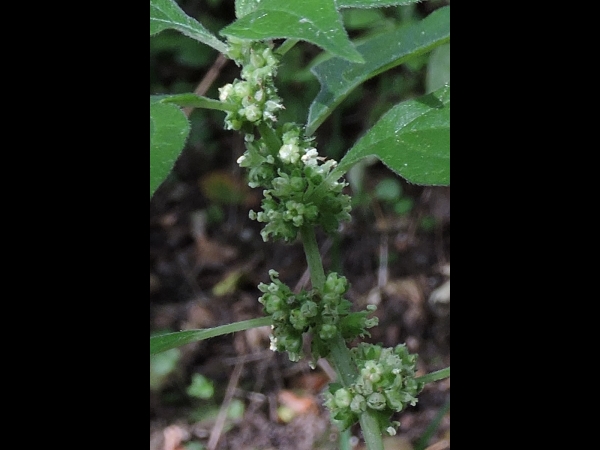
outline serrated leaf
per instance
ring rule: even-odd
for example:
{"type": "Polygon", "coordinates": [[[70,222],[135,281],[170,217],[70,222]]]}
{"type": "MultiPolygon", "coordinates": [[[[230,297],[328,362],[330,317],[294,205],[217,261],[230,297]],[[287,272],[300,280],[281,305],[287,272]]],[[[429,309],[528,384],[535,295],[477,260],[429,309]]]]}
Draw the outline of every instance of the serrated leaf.
{"type": "Polygon", "coordinates": [[[339,9],[346,8],[376,8],[394,6],[401,6],[413,4],[423,1],[424,0],[337,0],[337,6],[339,9]]]}
{"type": "Polygon", "coordinates": [[[220,31],[221,35],[232,36],[242,39],[259,40],[282,38],[300,39],[314,44],[340,57],[360,64],[364,60],[354,47],[345,31],[341,17],[336,8],[335,0],[262,0],[253,11],[242,17],[220,31]]]}
{"type": "Polygon", "coordinates": [[[260,2],[262,0],[235,0],[235,12],[236,18],[240,18],[248,14],[254,10],[260,2]]]}
{"type": "Polygon", "coordinates": [[[179,107],[173,104],[163,103],[160,102],[161,96],[150,97],[150,197],[167,176],[171,170],[179,154],[183,148],[189,132],[190,127],[187,119],[179,107]]]}
{"type": "Polygon", "coordinates": [[[316,130],[335,108],[348,96],[351,91],[365,81],[393,67],[400,65],[412,57],[425,53],[450,40],[450,7],[446,6],[437,10],[419,22],[384,33],[371,38],[357,46],[357,50],[362,54],[365,60],[365,64],[356,64],[337,57],[332,58],[315,65],[311,70],[321,84],[321,89],[310,106],[307,124],[307,135],[313,134],[316,130]]]}
{"type": "Polygon", "coordinates": [[[177,4],[174,0],[150,0],[150,36],[166,29],[174,29],[189,37],[208,45],[222,53],[227,53],[227,45],[218,39],[196,20],[186,14],[177,4]]]}
{"type": "Polygon", "coordinates": [[[341,160],[336,170],[336,174],[343,174],[354,164],[367,156],[374,155],[393,171],[412,183],[423,185],[450,185],[450,86],[447,85],[427,95],[400,103],[387,112],[347,153],[341,160]]]}

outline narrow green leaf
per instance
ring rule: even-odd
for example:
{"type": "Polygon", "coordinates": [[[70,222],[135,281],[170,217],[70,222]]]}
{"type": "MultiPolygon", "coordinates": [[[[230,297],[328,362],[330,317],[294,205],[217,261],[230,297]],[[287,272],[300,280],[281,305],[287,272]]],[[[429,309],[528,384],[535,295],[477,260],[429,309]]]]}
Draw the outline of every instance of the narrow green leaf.
{"type": "Polygon", "coordinates": [[[345,31],[341,17],[336,8],[335,0],[262,0],[253,11],[242,17],[220,31],[222,35],[233,36],[241,39],[260,40],[279,38],[287,38],[298,39],[313,43],[339,57],[358,63],[364,62],[362,56],[357,52],[345,31]]]}
{"type": "Polygon", "coordinates": [[[189,124],[187,119],[179,107],[173,104],[160,103],[162,96],[150,96],[150,197],[164,180],[172,168],[176,159],[183,148],[189,132],[189,124]]]}
{"type": "Polygon", "coordinates": [[[234,111],[238,108],[234,105],[222,102],[221,101],[198,95],[193,93],[185,93],[181,94],[177,94],[165,97],[161,100],[161,103],[169,103],[178,105],[184,107],[188,107],[210,109],[225,111],[234,111]]]}
{"type": "Polygon", "coordinates": [[[426,384],[432,382],[440,380],[446,378],[450,376],[450,367],[446,367],[446,368],[415,378],[415,380],[426,384]]]}
{"type": "Polygon", "coordinates": [[[222,53],[226,54],[228,46],[212,34],[196,20],[186,14],[177,4],[174,0],[150,0],[150,36],[166,29],[174,29],[192,38],[212,47],[222,53]]]}
{"type": "Polygon", "coordinates": [[[358,45],[357,50],[363,55],[366,64],[357,64],[335,57],[318,64],[311,69],[321,84],[321,90],[310,106],[307,124],[307,135],[313,134],[316,130],[335,108],[348,96],[351,91],[365,81],[393,67],[400,65],[412,57],[425,53],[450,40],[450,7],[446,6],[437,10],[419,22],[378,35],[358,45]]]}
{"type": "Polygon", "coordinates": [[[367,156],[374,155],[393,171],[412,183],[424,185],[450,185],[450,86],[447,85],[427,95],[400,103],[387,112],[348,152],[341,160],[332,177],[340,177],[354,164],[367,156]]]}
{"type": "Polygon", "coordinates": [[[272,317],[261,317],[220,326],[208,329],[189,330],[177,332],[156,336],[150,337],[150,355],[155,354],[169,349],[174,348],[190,343],[226,334],[272,324],[272,317]]]}
{"type": "Polygon", "coordinates": [[[337,6],[339,9],[346,8],[376,8],[394,6],[400,6],[414,4],[424,0],[337,0],[337,6]]]}
{"type": "Polygon", "coordinates": [[[261,0],[235,0],[235,12],[236,18],[240,18],[246,15],[255,10],[255,9],[261,0]]]}

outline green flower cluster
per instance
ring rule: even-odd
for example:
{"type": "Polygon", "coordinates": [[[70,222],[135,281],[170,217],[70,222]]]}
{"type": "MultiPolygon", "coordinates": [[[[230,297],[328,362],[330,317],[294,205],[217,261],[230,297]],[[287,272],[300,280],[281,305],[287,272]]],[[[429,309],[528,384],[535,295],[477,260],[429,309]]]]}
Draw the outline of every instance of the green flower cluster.
{"type": "Polygon", "coordinates": [[[273,81],[279,62],[272,50],[267,44],[260,42],[247,41],[230,38],[228,56],[234,60],[237,64],[242,66],[241,76],[242,80],[238,80],[219,88],[219,99],[223,102],[237,106],[236,110],[228,112],[225,119],[225,128],[250,132],[253,126],[265,121],[276,122],[275,112],[283,108],[273,81]]]}
{"type": "Polygon", "coordinates": [[[331,416],[344,430],[358,421],[360,415],[368,409],[374,413],[380,423],[381,428],[386,430],[391,435],[395,435],[398,422],[390,422],[390,416],[395,412],[399,412],[408,404],[414,406],[417,401],[416,395],[423,389],[423,383],[415,380],[416,355],[411,355],[403,343],[393,348],[383,348],[379,345],[361,343],[350,351],[359,370],[359,376],[351,386],[345,387],[338,383],[332,383],[325,395],[325,403],[331,412],[331,416]]]}
{"type": "Polygon", "coordinates": [[[303,290],[298,294],[293,294],[290,288],[278,279],[279,275],[275,270],[270,270],[269,275],[272,281],[270,284],[260,283],[258,287],[263,294],[258,301],[263,304],[265,312],[271,316],[273,321],[271,339],[271,351],[287,351],[290,361],[297,361],[302,357],[303,333],[311,332],[311,345],[312,367],[319,357],[326,357],[329,353],[329,347],[328,342],[335,338],[339,332],[347,339],[368,335],[367,329],[377,325],[377,318],[366,318],[370,311],[350,312],[351,303],[343,297],[349,286],[346,278],[333,273],[328,274],[322,293],[315,289],[308,291],[303,290]]]}
{"type": "Polygon", "coordinates": [[[265,188],[261,212],[249,212],[252,219],[266,224],[260,234],[265,242],[270,236],[290,242],[296,238],[299,228],[306,224],[312,226],[321,225],[326,232],[336,231],[341,221],[350,220],[351,198],[341,193],[347,183],[326,179],[336,163],[333,159],[325,162],[311,144],[312,139],[304,138],[302,129],[294,123],[288,123],[273,130],[273,126],[277,120],[276,113],[284,108],[279,97],[273,79],[276,74],[279,60],[267,43],[230,38],[228,56],[242,66],[241,79],[219,88],[220,101],[234,106],[233,111],[226,112],[225,129],[241,130],[245,135],[246,151],[238,160],[239,166],[249,168],[249,186],[265,188]],[[262,133],[266,127],[272,135],[255,140],[254,127],[259,127],[262,133]],[[315,188],[327,182],[326,189],[319,190],[319,195],[312,195],[315,188]]]}
{"type": "Polygon", "coordinates": [[[265,242],[271,237],[289,242],[296,238],[299,228],[305,224],[313,226],[319,225],[327,232],[333,232],[337,230],[341,221],[350,220],[351,201],[349,196],[342,193],[343,188],[348,184],[344,182],[328,179],[329,174],[336,164],[334,160],[323,161],[316,149],[311,144],[312,139],[304,137],[300,127],[293,123],[286,123],[276,131],[276,136],[281,142],[281,146],[273,152],[263,139],[255,141],[247,136],[246,151],[238,160],[240,166],[249,168],[249,186],[254,187],[264,187],[264,195],[261,212],[250,211],[250,218],[266,224],[260,234],[265,242]],[[327,182],[327,189],[321,190],[320,196],[312,195],[316,187],[327,182]]]}

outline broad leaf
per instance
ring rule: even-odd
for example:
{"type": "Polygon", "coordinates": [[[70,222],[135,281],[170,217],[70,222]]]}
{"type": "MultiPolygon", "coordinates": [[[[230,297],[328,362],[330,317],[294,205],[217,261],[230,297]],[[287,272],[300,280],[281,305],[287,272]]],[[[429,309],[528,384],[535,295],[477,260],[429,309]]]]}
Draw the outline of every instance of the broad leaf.
{"type": "Polygon", "coordinates": [[[207,329],[189,330],[165,334],[165,335],[154,336],[150,338],[150,355],[154,354],[190,343],[222,335],[245,330],[257,327],[271,325],[272,321],[271,317],[261,317],[259,318],[242,321],[207,329]]]}
{"type": "Polygon", "coordinates": [[[424,0],[337,0],[337,6],[339,9],[346,8],[376,8],[392,6],[398,6],[414,4],[424,0]]]}
{"type": "Polygon", "coordinates": [[[235,12],[236,18],[240,18],[246,15],[254,10],[260,2],[262,0],[235,0],[235,12]]]}
{"type": "Polygon", "coordinates": [[[171,170],[176,159],[183,148],[189,132],[189,124],[187,119],[179,107],[173,104],[160,103],[161,96],[150,97],[150,197],[164,180],[171,170]]]}
{"type": "Polygon", "coordinates": [[[368,156],[374,155],[393,171],[412,183],[424,185],[450,185],[450,86],[447,85],[427,95],[400,103],[387,112],[348,152],[341,160],[334,173],[339,177],[358,161],[368,156]]]}
{"type": "Polygon", "coordinates": [[[449,6],[437,10],[419,22],[378,35],[357,46],[357,50],[362,54],[365,60],[365,64],[356,64],[337,57],[321,62],[311,69],[318,79],[321,85],[321,90],[310,106],[307,124],[307,134],[311,135],[329,115],[335,107],[341,103],[353,89],[365,81],[391,68],[401,64],[413,57],[427,52],[440,45],[450,41],[450,10],[449,6]]]}
{"type": "Polygon", "coordinates": [[[450,83],[450,44],[446,44],[437,48],[431,52],[427,66],[426,85],[426,92],[430,92],[443,86],[450,83]]]}
{"type": "Polygon", "coordinates": [[[186,14],[177,4],[174,0],[150,0],[150,36],[166,29],[174,29],[192,38],[212,47],[222,53],[227,53],[227,46],[212,34],[196,20],[186,14]]]}
{"type": "Polygon", "coordinates": [[[354,47],[347,35],[340,15],[336,8],[335,0],[261,0],[254,10],[221,30],[222,35],[233,36],[241,39],[260,40],[279,38],[287,38],[298,39],[313,43],[337,56],[360,64],[364,60],[354,47]]]}

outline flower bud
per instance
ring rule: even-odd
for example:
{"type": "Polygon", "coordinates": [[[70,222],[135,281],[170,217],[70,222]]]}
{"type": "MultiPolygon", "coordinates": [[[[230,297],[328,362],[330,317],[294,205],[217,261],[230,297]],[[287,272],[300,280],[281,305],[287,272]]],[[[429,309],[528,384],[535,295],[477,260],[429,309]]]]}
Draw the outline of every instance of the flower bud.
{"type": "Polygon", "coordinates": [[[226,101],[233,91],[233,85],[231,84],[226,84],[226,85],[218,89],[219,91],[219,98],[221,102],[222,102],[226,101]]]}
{"type": "Polygon", "coordinates": [[[381,410],[385,409],[386,405],[386,400],[384,395],[378,392],[372,392],[367,399],[367,406],[373,409],[377,410],[381,410]]]}
{"type": "Polygon", "coordinates": [[[324,340],[328,340],[332,339],[336,336],[337,332],[337,328],[333,325],[329,324],[323,324],[319,332],[319,336],[324,340]]]}
{"type": "Polygon", "coordinates": [[[361,413],[366,410],[366,402],[365,397],[359,394],[358,394],[356,395],[355,395],[350,404],[350,408],[352,412],[357,413],[361,413]]]}
{"type": "Polygon", "coordinates": [[[256,122],[257,121],[262,117],[262,113],[260,109],[257,105],[253,104],[251,104],[241,110],[240,111],[240,115],[245,115],[248,121],[252,122],[256,122]]]}
{"type": "Polygon", "coordinates": [[[352,399],[352,396],[348,390],[344,388],[340,388],[335,392],[334,396],[336,405],[339,407],[344,408],[348,407],[351,403],[352,399]]]}

